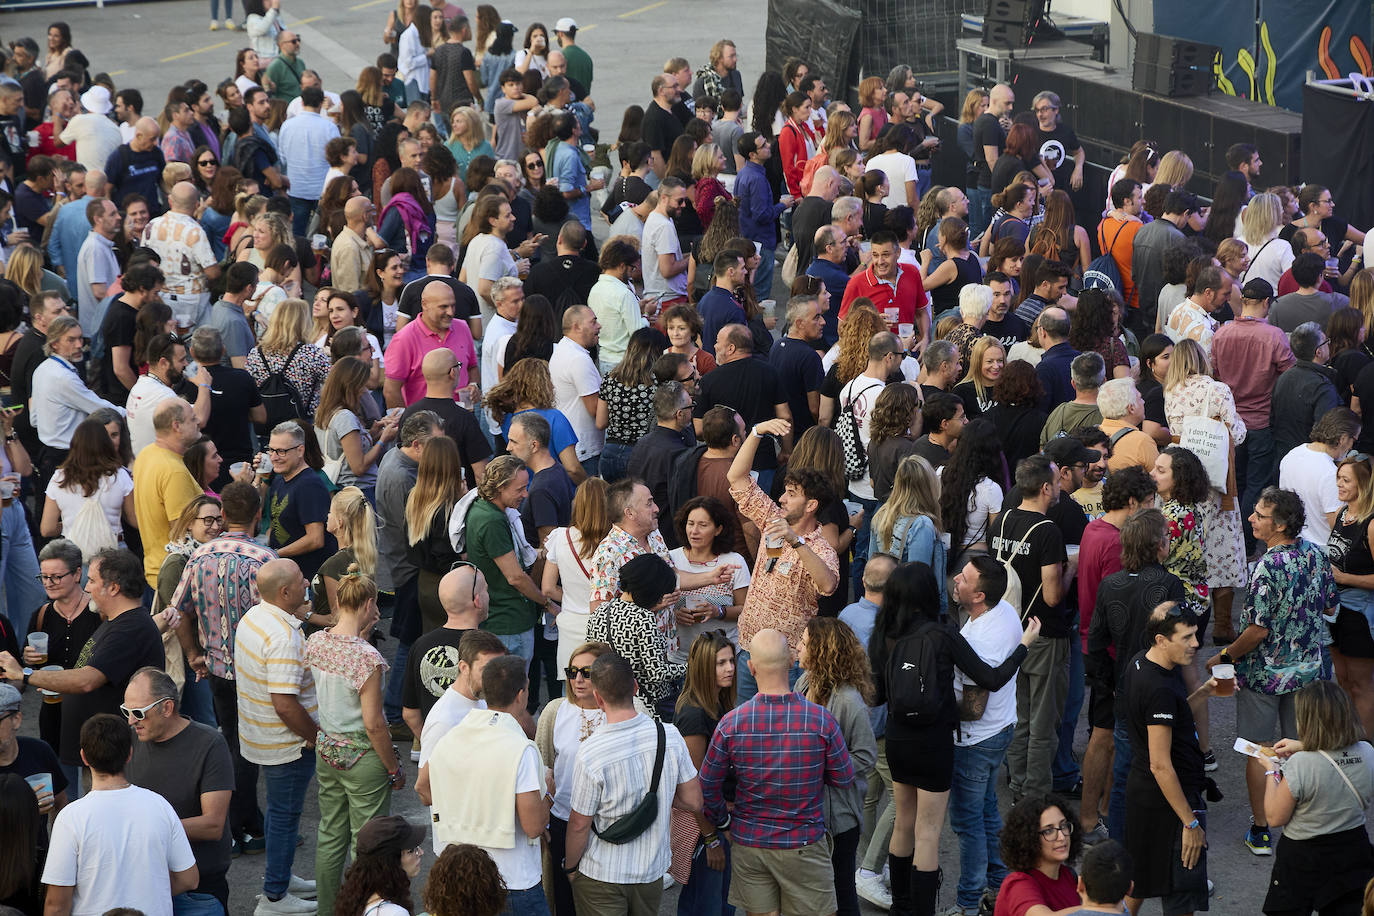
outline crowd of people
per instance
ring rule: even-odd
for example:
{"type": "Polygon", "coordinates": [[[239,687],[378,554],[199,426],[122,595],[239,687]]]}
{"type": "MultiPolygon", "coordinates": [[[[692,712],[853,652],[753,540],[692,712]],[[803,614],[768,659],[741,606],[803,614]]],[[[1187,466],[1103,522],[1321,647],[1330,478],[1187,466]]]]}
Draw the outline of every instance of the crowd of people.
{"type": "Polygon", "coordinates": [[[64,22],[9,43],[0,82],[0,426],[0,580],[0,905],[25,914],[227,914],[234,857],[265,856],[254,916],[658,913],[666,886],[679,885],[678,913],[858,914],[862,899],[899,916],[1120,912],[1159,897],[1168,916],[1208,909],[1207,803],[1220,801],[1208,706],[1234,701],[1252,823],[1237,843],[1274,861],[1264,913],[1359,913],[1374,866],[1363,811],[1374,790],[1374,440],[1360,417],[1374,397],[1374,275],[1326,187],[1261,187],[1259,152],[1237,142],[1208,204],[1194,193],[1189,155],[1141,139],[1089,202],[1082,146],[1048,90],[1021,110],[1009,85],[969,92],[951,132],[907,66],[861,81],[853,108],[804,60],[762,72],[747,98],[733,41],[720,39],[697,68],[671,57],[612,132],[591,98],[594,70],[572,17],[519,29],[485,3],[474,16],[404,0],[387,16],[382,52],[349,89],[327,90],[276,0],[246,0],[240,22],[226,3],[224,27],[248,36],[223,82],[187,81],[150,117],[141,92],[94,70],[64,22]],[[312,880],[294,874],[303,809],[312,792],[320,810],[312,880]],[[932,159],[952,131],[967,165],[963,185],[933,185],[932,159]],[[946,819],[958,840],[958,875],[941,910],[940,842],[946,819]],[[389,813],[403,790],[430,808],[427,827],[389,813]],[[27,689],[42,694],[35,736],[20,734],[27,689]],[[435,855],[419,905],[411,894],[429,847],[435,855]]]}

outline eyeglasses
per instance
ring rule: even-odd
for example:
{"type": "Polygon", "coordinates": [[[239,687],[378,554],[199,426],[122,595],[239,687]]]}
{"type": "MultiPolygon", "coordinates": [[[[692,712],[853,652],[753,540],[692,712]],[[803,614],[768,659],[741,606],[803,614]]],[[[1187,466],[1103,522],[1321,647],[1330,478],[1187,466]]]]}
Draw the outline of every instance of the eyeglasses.
{"type": "Polygon", "coordinates": [[[1044,113],[1059,110],[1057,106],[1051,106],[1045,105],[1034,108],[1035,113],[1044,113]]]}
{"type": "Polygon", "coordinates": [[[217,166],[219,165],[218,161],[211,159],[205,160],[198,160],[197,163],[198,166],[205,167],[217,166]]]}
{"type": "Polygon", "coordinates": [[[195,520],[204,523],[210,526],[222,526],[223,523],[223,519],[222,515],[208,515],[206,516],[197,516],[195,520]]]}
{"type": "Polygon", "coordinates": [[[590,681],[591,673],[591,666],[581,666],[581,667],[569,665],[564,670],[565,675],[569,681],[573,681],[579,676],[586,678],[590,681]]]}
{"type": "Polygon", "coordinates": [[[301,444],[282,449],[269,447],[266,450],[269,455],[276,457],[285,457],[297,448],[303,448],[303,443],[301,444]]]}
{"type": "Polygon", "coordinates": [[[121,704],[118,708],[121,715],[127,718],[131,717],[136,721],[143,721],[146,717],[147,712],[153,709],[161,703],[175,698],[171,697],[162,697],[143,707],[131,709],[121,704]]]}
{"type": "Polygon", "coordinates": [[[1329,339],[1324,339],[1318,343],[1317,348],[1319,349],[1324,346],[1329,346],[1329,339]]]}
{"type": "Polygon", "coordinates": [[[1057,835],[1070,836],[1074,833],[1074,824],[1070,821],[1065,821],[1057,825],[1044,828],[1038,831],[1039,835],[1044,839],[1049,840],[1053,840],[1057,835]]]}
{"type": "Polygon", "coordinates": [[[75,570],[60,574],[53,575],[47,574],[39,574],[34,577],[46,585],[54,585],[59,583],[67,577],[75,574],[75,570]]]}
{"type": "Polygon", "coordinates": [[[472,569],[474,574],[473,578],[472,595],[471,600],[475,603],[477,592],[477,578],[480,571],[478,567],[472,562],[464,560],[457,560],[452,563],[450,567],[450,572],[464,567],[468,567],[472,569]]]}

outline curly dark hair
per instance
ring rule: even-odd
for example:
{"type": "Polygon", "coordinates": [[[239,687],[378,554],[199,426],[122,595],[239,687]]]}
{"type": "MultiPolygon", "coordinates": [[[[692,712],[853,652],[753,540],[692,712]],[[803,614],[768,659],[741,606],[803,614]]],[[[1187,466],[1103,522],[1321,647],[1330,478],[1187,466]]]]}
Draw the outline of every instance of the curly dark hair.
{"type": "Polygon", "coordinates": [[[1069,342],[1073,348],[1082,352],[1106,350],[1114,331],[1114,310],[1111,302],[1104,291],[1099,288],[1091,288],[1083,291],[1079,298],[1077,307],[1071,315],[1069,342]]]}
{"type": "Polygon", "coordinates": [[[787,469],[783,485],[795,485],[801,489],[806,499],[815,499],[818,503],[817,513],[839,495],[834,492],[830,478],[821,471],[814,468],[797,467],[787,469]]]}
{"type": "Polygon", "coordinates": [[[484,849],[470,844],[452,844],[445,848],[430,870],[422,898],[423,907],[432,916],[496,916],[505,905],[507,889],[498,868],[484,849]]]}
{"type": "Polygon", "coordinates": [[[870,450],[881,442],[907,435],[913,423],[913,413],[918,412],[921,406],[921,395],[914,387],[903,382],[888,384],[880,393],[874,405],[870,423],[870,450]]]}
{"type": "Polygon", "coordinates": [[[1006,364],[1000,377],[995,384],[993,392],[994,401],[998,404],[1009,407],[1024,406],[1036,406],[1044,393],[1042,385],[1034,367],[1022,360],[1010,360],[1006,364]]]}
{"type": "Polygon", "coordinates": [[[737,541],[738,529],[734,515],[717,498],[709,496],[697,496],[687,501],[679,508],[674,517],[674,525],[682,545],[686,548],[687,540],[685,527],[689,514],[696,509],[703,509],[710,517],[712,522],[722,530],[714,537],[710,549],[717,555],[732,551],[737,541]]]}
{"type": "Polygon", "coordinates": [[[358,855],[347,869],[337,895],[334,913],[338,916],[361,916],[369,900],[374,894],[409,911],[413,909],[410,887],[410,879],[403,870],[399,851],[390,850],[375,853],[358,855]]]}
{"type": "Polygon", "coordinates": [[[1206,471],[1201,462],[1191,450],[1177,445],[1170,445],[1161,453],[1170,456],[1173,481],[1170,499],[1182,505],[1194,505],[1204,502],[1209,496],[1210,482],[1206,471]]]}
{"type": "Polygon", "coordinates": [[[977,418],[966,425],[943,472],[940,502],[943,529],[950,533],[949,570],[954,571],[967,532],[969,499],[980,479],[988,478],[1000,484],[1005,482],[1001,442],[994,424],[987,419],[977,418]]]}
{"type": "MultiPolygon", "coordinates": [[[[1001,849],[1003,861],[1009,870],[1031,872],[1039,866],[1041,859],[1040,817],[1048,808],[1057,807],[1070,824],[1078,825],[1077,813],[1060,795],[1050,793],[1024,796],[1008,815],[1001,834],[1001,849]]],[[[1076,861],[1080,855],[1083,842],[1082,832],[1076,829],[1070,836],[1069,863],[1076,861]]]]}

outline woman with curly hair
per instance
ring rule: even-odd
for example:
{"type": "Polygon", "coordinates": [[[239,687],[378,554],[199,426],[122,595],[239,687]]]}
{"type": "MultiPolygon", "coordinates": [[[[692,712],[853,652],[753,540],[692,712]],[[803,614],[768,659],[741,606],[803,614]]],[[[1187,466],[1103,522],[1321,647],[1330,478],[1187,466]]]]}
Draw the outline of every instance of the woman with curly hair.
{"type": "Polygon", "coordinates": [[[987,536],[1002,510],[1007,474],[996,429],[988,419],[980,418],[967,423],[948,461],[941,471],[940,517],[951,542],[949,570],[955,572],[962,568],[970,553],[987,553],[987,536]]]}
{"type": "Polygon", "coordinates": [[[1160,507],[1168,521],[1169,533],[1169,551],[1164,563],[1167,570],[1180,579],[1184,586],[1189,610],[1204,624],[1209,610],[1209,594],[1204,545],[1210,510],[1210,487],[1205,469],[1193,451],[1172,444],[1160,453],[1150,473],[1156,484],[1160,507]]]}
{"type": "Polygon", "coordinates": [[[658,355],[655,332],[647,328],[640,328],[630,335],[624,358],[604,378],[598,397],[596,425],[606,431],[606,441],[601,455],[600,474],[609,484],[624,475],[630,452],[635,442],[649,433],[654,423],[653,401],[656,385],[651,366],[658,355]]]}
{"type": "Polygon", "coordinates": [[[717,366],[714,357],[696,344],[703,331],[703,324],[698,311],[694,306],[684,303],[679,303],[668,308],[663,315],[663,326],[671,345],[664,353],[678,353],[686,357],[700,378],[717,366]]]}
{"type": "MultiPolygon", "coordinates": [[[[419,873],[428,832],[425,827],[411,824],[399,815],[373,817],[358,831],[355,858],[344,875],[331,911],[338,916],[409,916],[413,908],[409,884],[419,873]]],[[[496,884],[500,884],[499,872],[486,854],[478,850],[495,876],[496,884]]],[[[437,861],[430,874],[428,887],[434,885],[439,866],[437,861]]],[[[469,909],[461,912],[495,914],[496,910],[469,909]]],[[[477,848],[465,845],[448,847],[445,854],[457,850],[477,848]]],[[[426,899],[425,904],[431,914],[439,914],[439,910],[426,899]]],[[[469,884],[469,894],[477,890],[469,884]]]]}
{"type": "MultiPolygon", "coordinates": [[[[877,758],[877,746],[867,704],[873,697],[873,682],[865,647],[847,624],[834,617],[817,617],[809,621],[802,634],[799,646],[799,663],[802,673],[794,689],[811,702],[826,707],[838,724],[857,772],[871,772],[877,758]]],[[[848,788],[825,788],[825,824],[833,843],[831,855],[839,913],[858,914],[859,904],[855,884],[855,860],[863,822],[864,790],[856,779],[848,788]]]]}
{"type": "Polygon", "coordinates": [[[822,360],[828,371],[820,390],[821,397],[819,423],[824,426],[832,426],[838,413],[838,400],[843,387],[860,375],[868,365],[868,345],[874,335],[889,329],[886,320],[880,316],[866,297],[860,297],[853,301],[845,320],[840,323],[838,341],[822,360]]]}
{"type": "Polygon", "coordinates": [[[878,502],[885,502],[891,493],[897,466],[905,457],[917,453],[915,442],[920,437],[922,428],[922,401],[919,389],[903,382],[889,383],[879,394],[869,421],[870,438],[867,452],[870,477],[873,483],[874,497],[878,502]]]}
{"type": "Polygon", "coordinates": [[[966,417],[971,419],[981,416],[992,409],[996,403],[994,396],[995,388],[1007,366],[1005,350],[997,338],[984,335],[975,340],[970,350],[966,375],[951,391],[963,400],[966,417]]]}
{"type": "Polygon", "coordinates": [[[553,384],[547,363],[537,359],[522,359],[507,371],[499,382],[487,392],[484,403],[499,422],[503,437],[508,437],[511,420],[519,413],[533,411],[548,421],[551,428],[550,452],[568,472],[575,484],[580,484],[588,476],[576,456],[577,436],[565,415],[555,407],[553,384]]]}
{"type": "Polygon", "coordinates": [[[947,610],[948,602],[944,576],[939,573],[947,568],[947,549],[943,539],[940,498],[941,488],[939,478],[926,460],[918,455],[909,455],[898,464],[891,496],[878,510],[873,519],[868,556],[886,553],[905,563],[923,563],[936,572],[939,604],[942,615],[947,610]]]}
{"type": "Polygon", "coordinates": [[[1023,361],[1013,360],[1006,363],[1000,376],[993,388],[994,407],[984,413],[984,417],[992,423],[999,437],[1008,468],[1014,469],[1022,459],[1039,452],[1039,436],[1048,415],[1037,407],[1044,391],[1034,367],[1023,361]]]}
{"type": "MultiPolygon", "coordinates": [[[[496,916],[503,911],[508,893],[499,869],[483,848],[469,844],[454,844],[446,847],[430,870],[421,902],[429,916],[496,916]]],[[[377,916],[402,916],[402,913],[388,913],[377,916]]]]}
{"type": "Polygon", "coordinates": [[[1059,796],[1052,794],[1024,796],[1008,815],[1001,834],[1002,864],[1007,871],[996,897],[995,916],[1073,911],[1082,905],[1078,891],[1078,877],[1068,863],[1078,860],[1084,837],[1076,828],[1078,822],[1076,812],[1059,796]]]}
{"type": "Polygon", "coordinates": [[[1117,333],[1114,305],[1104,290],[1095,287],[1084,290],[1078,300],[1078,306],[1071,314],[1069,342],[1074,349],[1080,352],[1094,351],[1103,357],[1108,378],[1125,378],[1131,375],[1130,359],[1125,347],[1117,333]]]}
{"type": "Polygon", "coordinates": [[[737,620],[742,610],[750,581],[749,563],[733,549],[738,537],[738,525],[734,513],[714,497],[697,495],[678,508],[673,520],[681,546],[670,550],[670,562],[677,571],[691,573],[705,573],[722,564],[733,564],[735,572],[730,583],[715,583],[682,592],[682,601],[675,612],[679,647],[671,656],[674,661],[686,661],[685,649],[699,634],[712,630],[721,630],[733,641],[737,641],[737,620]]]}

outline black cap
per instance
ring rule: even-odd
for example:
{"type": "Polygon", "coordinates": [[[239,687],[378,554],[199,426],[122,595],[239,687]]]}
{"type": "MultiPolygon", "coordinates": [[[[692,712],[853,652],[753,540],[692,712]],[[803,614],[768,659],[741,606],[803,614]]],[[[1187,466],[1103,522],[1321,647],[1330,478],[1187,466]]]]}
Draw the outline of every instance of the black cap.
{"type": "Polygon", "coordinates": [[[356,850],[358,855],[373,854],[392,851],[397,853],[422,845],[427,834],[427,829],[423,826],[413,825],[399,815],[374,817],[362,826],[357,835],[356,850]]]}
{"type": "Polygon", "coordinates": [[[1087,448],[1077,437],[1070,435],[1061,435],[1048,441],[1041,451],[1057,465],[1061,467],[1070,466],[1077,464],[1093,464],[1101,459],[1101,453],[1096,450],[1087,448]]]}
{"type": "Polygon", "coordinates": [[[1264,301],[1272,300],[1274,296],[1274,289],[1268,281],[1262,278],[1254,278],[1246,282],[1241,291],[1241,297],[1245,299],[1264,301]]]}

